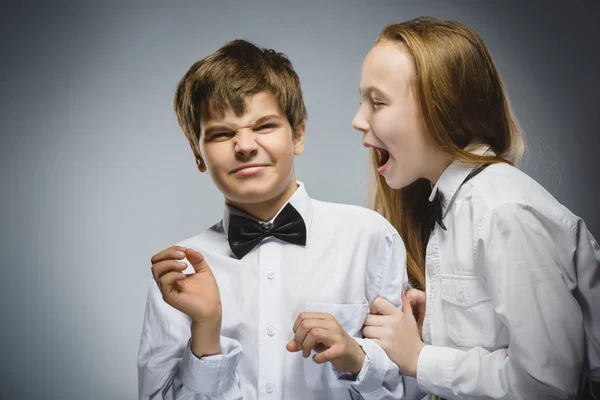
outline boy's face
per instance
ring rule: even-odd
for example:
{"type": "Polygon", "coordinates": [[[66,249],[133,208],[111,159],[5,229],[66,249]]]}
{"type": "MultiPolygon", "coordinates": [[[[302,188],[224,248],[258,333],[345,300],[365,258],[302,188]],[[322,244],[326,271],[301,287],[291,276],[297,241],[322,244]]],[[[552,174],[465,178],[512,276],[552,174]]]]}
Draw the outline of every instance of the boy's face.
{"type": "Polygon", "coordinates": [[[231,109],[223,115],[216,115],[209,120],[201,122],[200,153],[199,167],[201,171],[208,170],[214,182],[230,204],[253,204],[271,201],[296,185],[293,161],[293,157],[302,153],[304,146],[304,123],[293,136],[292,128],[273,95],[266,92],[261,92],[246,98],[247,111],[241,116],[237,117],[231,109]]]}

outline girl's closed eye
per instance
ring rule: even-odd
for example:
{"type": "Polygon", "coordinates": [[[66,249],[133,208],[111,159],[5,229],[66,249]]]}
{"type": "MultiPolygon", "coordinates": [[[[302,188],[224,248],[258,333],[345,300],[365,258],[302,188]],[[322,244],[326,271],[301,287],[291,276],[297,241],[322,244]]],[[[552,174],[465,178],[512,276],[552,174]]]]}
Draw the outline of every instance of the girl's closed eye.
{"type": "Polygon", "coordinates": [[[378,100],[371,98],[370,100],[371,108],[372,106],[373,110],[378,110],[382,105],[383,107],[384,103],[378,100]]]}

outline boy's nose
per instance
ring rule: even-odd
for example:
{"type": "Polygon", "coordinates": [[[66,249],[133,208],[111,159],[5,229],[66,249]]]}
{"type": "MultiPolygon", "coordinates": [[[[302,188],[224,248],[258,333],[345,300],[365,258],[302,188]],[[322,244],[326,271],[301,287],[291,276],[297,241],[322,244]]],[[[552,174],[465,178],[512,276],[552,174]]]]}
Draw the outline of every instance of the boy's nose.
{"type": "Polygon", "coordinates": [[[243,134],[236,138],[237,140],[235,146],[235,151],[238,156],[244,158],[257,154],[258,146],[252,134],[243,134]]]}

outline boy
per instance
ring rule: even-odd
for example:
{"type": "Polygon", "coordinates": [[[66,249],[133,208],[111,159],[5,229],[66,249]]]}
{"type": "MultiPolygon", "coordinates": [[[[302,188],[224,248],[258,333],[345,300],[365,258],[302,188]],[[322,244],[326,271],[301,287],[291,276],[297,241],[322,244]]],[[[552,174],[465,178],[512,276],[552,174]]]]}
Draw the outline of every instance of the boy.
{"type": "Polygon", "coordinates": [[[174,102],[178,120],[189,141],[200,173],[207,171],[227,202],[222,221],[205,231],[151,257],[154,282],[149,289],[138,360],[140,399],[157,398],[284,399],[402,398],[404,387],[398,369],[375,342],[358,337],[372,301],[382,295],[398,306],[407,283],[404,246],[396,231],[377,213],[360,207],[319,202],[309,197],[303,184],[296,181],[292,157],[303,152],[306,113],[298,77],[288,59],[282,54],[237,39],[192,66],[179,83],[174,102]]]}

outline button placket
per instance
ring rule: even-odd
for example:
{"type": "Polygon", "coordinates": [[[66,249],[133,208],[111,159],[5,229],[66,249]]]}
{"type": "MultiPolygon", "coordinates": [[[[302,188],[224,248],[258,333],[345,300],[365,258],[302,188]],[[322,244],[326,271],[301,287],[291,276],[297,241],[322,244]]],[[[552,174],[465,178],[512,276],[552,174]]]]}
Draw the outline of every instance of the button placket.
{"type": "Polygon", "coordinates": [[[282,251],[283,247],[277,240],[272,239],[266,241],[259,246],[259,285],[258,292],[259,308],[258,317],[259,321],[258,354],[258,381],[260,388],[258,400],[264,397],[275,398],[281,398],[281,389],[277,386],[281,380],[284,361],[280,349],[285,347],[281,335],[277,335],[280,310],[280,279],[274,279],[276,275],[281,274],[282,251]]]}

